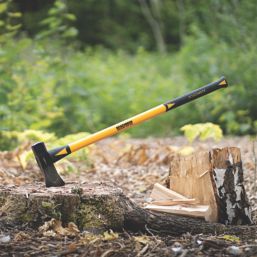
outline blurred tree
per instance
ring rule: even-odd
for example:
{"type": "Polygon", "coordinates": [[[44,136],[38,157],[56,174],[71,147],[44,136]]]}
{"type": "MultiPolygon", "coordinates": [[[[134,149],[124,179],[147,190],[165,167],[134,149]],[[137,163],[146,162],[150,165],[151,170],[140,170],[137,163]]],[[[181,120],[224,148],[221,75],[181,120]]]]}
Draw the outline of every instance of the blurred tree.
{"type": "MultiPolygon", "coordinates": [[[[127,1],[111,0],[100,0],[96,1],[92,0],[76,1],[66,0],[65,2],[68,10],[76,16],[75,26],[78,31],[78,39],[86,46],[101,45],[113,49],[121,48],[135,53],[140,46],[148,50],[173,49],[177,49],[180,43],[178,34],[179,30],[176,25],[178,21],[178,15],[176,1],[158,0],[144,1],[150,9],[155,21],[154,30],[149,24],[143,13],[138,0],[127,1]],[[159,42],[156,48],[156,38],[159,42]]],[[[53,0],[39,1],[41,0],[23,0],[25,1],[14,0],[14,1],[23,14],[23,28],[30,36],[34,36],[42,30],[41,21],[49,17],[49,10],[55,5],[53,0]]]]}
{"type": "Polygon", "coordinates": [[[162,31],[163,25],[161,20],[160,1],[161,0],[151,0],[148,6],[147,2],[144,0],[138,0],[141,6],[142,11],[147,21],[151,27],[157,46],[158,51],[161,53],[165,53],[166,51],[166,46],[162,31]]]}
{"type": "MultiPolygon", "coordinates": [[[[255,0],[242,1],[236,0],[211,0],[207,1],[203,0],[196,1],[186,0],[141,0],[123,1],[115,0],[91,0],[75,1],[67,0],[64,2],[58,0],[64,4],[69,12],[74,14],[77,18],[74,22],[74,26],[78,31],[78,38],[85,46],[94,45],[102,45],[108,48],[115,49],[120,48],[135,52],[138,47],[143,47],[148,50],[158,50],[162,52],[174,50],[178,50],[182,43],[185,36],[192,34],[191,30],[192,26],[196,26],[212,38],[223,40],[229,43],[245,49],[249,43],[248,38],[257,37],[256,30],[257,5],[255,0]]],[[[41,0],[13,0],[23,14],[22,20],[24,29],[32,36],[39,33],[42,29],[40,25],[40,21],[45,20],[49,15],[49,9],[57,8],[55,1],[51,0],[39,1],[41,0]]],[[[60,15],[59,19],[63,21],[63,16],[60,15]]],[[[59,21],[55,20],[56,26],[59,21]]]]}

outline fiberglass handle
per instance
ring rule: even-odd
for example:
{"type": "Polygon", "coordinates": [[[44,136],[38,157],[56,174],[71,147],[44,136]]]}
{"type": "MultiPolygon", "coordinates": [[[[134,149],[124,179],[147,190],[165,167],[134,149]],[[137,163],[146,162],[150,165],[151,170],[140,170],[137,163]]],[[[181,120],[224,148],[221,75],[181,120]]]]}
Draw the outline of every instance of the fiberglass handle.
{"type": "Polygon", "coordinates": [[[123,121],[107,128],[90,135],[77,141],[71,143],[65,146],[60,147],[50,150],[49,152],[52,158],[53,162],[55,162],[72,153],[84,147],[108,137],[112,136],[120,132],[153,118],[159,115],[177,107],[205,95],[210,93],[218,89],[223,88],[229,86],[225,78],[221,77],[218,81],[208,84],[189,93],[175,99],[159,105],[153,108],[123,121]]]}

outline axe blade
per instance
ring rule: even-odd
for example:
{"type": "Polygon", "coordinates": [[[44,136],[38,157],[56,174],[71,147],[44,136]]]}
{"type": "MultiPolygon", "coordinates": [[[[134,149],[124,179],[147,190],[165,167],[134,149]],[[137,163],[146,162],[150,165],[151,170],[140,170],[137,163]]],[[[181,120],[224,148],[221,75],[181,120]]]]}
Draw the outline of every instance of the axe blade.
{"type": "Polygon", "coordinates": [[[54,165],[54,161],[53,159],[47,150],[45,144],[42,142],[38,142],[32,146],[32,150],[42,173],[44,174],[46,187],[58,187],[63,186],[66,184],[65,183],[58,173],[54,165]]]}

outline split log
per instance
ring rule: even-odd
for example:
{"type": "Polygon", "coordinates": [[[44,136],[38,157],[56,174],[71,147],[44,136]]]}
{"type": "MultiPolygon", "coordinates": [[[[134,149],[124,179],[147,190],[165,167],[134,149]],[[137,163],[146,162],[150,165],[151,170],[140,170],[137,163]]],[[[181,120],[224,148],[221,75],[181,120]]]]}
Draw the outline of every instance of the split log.
{"type": "Polygon", "coordinates": [[[219,222],[225,224],[250,224],[252,223],[250,206],[246,196],[246,194],[243,183],[243,173],[240,149],[235,147],[227,147],[222,149],[214,149],[209,152],[201,152],[188,156],[178,156],[173,159],[170,165],[169,184],[169,188],[189,198],[195,198],[201,205],[210,205],[210,220],[213,222],[219,222]]]}
{"type": "Polygon", "coordinates": [[[37,228],[47,221],[53,218],[61,220],[65,226],[68,222],[73,222],[79,227],[81,231],[86,230],[96,232],[100,232],[109,229],[119,231],[123,229],[134,231],[151,232],[155,234],[167,234],[177,236],[188,232],[193,234],[202,233],[208,234],[211,233],[219,234],[226,233],[242,236],[252,237],[256,236],[256,226],[226,226],[222,224],[214,223],[208,223],[201,219],[178,216],[170,214],[151,212],[140,207],[124,195],[120,189],[112,185],[99,183],[89,184],[83,184],[69,183],[63,187],[57,188],[46,188],[41,183],[33,185],[27,185],[18,187],[14,186],[0,186],[0,227],[6,226],[27,226],[37,228]]]}
{"type": "Polygon", "coordinates": [[[210,206],[206,205],[202,205],[198,204],[196,200],[192,198],[192,199],[187,198],[184,196],[157,183],[155,183],[149,199],[149,203],[145,207],[146,209],[156,211],[169,213],[176,214],[184,215],[192,217],[196,217],[203,218],[207,221],[211,221],[210,214],[210,206]]]}

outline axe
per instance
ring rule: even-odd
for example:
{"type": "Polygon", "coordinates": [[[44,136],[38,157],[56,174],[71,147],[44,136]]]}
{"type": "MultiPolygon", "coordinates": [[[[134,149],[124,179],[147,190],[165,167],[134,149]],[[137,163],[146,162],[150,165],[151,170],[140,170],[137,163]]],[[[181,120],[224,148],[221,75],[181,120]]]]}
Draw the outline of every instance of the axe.
{"type": "Polygon", "coordinates": [[[54,165],[54,163],[65,157],[70,154],[80,149],[98,141],[116,134],[129,128],[139,124],[163,113],[167,112],[191,101],[221,88],[224,88],[228,86],[228,84],[225,77],[221,77],[218,81],[213,82],[175,99],[159,105],[153,108],[128,119],[97,132],[79,140],[71,143],[67,145],[52,149],[48,151],[44,143],[42,142],[35,143],[32,147],[32,149],[38,164],[45,177],[45,181],[46,187],[59,187],[65,185],[65,183],[58,173],[54,165]]]}

